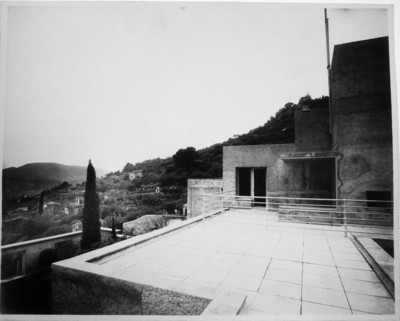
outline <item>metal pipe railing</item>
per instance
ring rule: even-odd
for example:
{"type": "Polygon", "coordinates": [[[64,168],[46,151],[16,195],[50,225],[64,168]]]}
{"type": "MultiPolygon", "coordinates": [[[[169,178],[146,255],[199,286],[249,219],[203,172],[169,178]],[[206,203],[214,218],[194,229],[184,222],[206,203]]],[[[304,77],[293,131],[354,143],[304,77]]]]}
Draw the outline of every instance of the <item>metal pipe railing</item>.
{"type": "MultiPolygon", "coordinates": [[[[377,228],[383,229],[393,227],[393,201],[349,199],[304,198],[298,197],[270,196],[259,196],[237,195],[233,194],[234,191],[224,191],[220,190],[219,194],[213,193],[204,194],[203,201],[203,211],[218,210],[222,213],[225,208],[251,208],[258,205],[265,206],[266,223],[266,228],[271,227],[273,222],[303,224],[317,228],[319,224],[323,230],[327,230],[326,226],[342,227],[342,231],[347,238],[348,232],[355,233],[370,233],[363,231],[356,231],[351,227],[360,228],[366,227],[370,229],[377,228]],[[378,204],[382,204],[382,206],[375,206],[378,204]],[[372,203],[374,206],[367,205],[372,203]]],[[[337,227],[333,231],[338,231],[337,227]]]]}

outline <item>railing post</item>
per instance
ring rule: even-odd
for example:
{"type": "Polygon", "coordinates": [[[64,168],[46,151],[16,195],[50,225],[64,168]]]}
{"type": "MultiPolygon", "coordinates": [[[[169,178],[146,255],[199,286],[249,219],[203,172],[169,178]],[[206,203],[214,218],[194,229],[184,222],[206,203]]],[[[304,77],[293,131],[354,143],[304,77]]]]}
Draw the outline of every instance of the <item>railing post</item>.
{"type": "Polygon", "coordinates": [[[220,190],[221,204],[221,215],[223,212],[223,201],[222,188],[220,190]]]}
{"type": "Polygon", "coordinates": [[[343,215],[344,225],[345,237],[347,238],[348,229],[347,222],[346,206],[346,202],[347,201],[343,200],[343,215]]]}
{"type": "Polygon", "coordinates": [[[204,223],[205,217],[205,195],[203,191],[202,204],[202,216],[203,216],[202,220],[204,223]]]}
{"type": "Polygon", "coordinates": [[[268,230],[269,221],[268,218],[268,210],[269,206],[268,197],[266,196],[265,206],[266,208],[266,230],[268,230]]]}

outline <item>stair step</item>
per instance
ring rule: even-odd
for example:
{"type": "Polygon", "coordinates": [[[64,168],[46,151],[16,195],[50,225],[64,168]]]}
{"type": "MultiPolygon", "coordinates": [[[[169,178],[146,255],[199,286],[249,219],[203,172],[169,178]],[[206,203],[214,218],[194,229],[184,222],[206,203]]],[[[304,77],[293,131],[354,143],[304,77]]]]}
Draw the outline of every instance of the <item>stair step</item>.
{"type": "Polygon", "coordinates": [[[202,315],[237,315],[244,304],[248,295],[241,293],[233,291],[220,291],[214,298],[203,312],[202,315]]]}

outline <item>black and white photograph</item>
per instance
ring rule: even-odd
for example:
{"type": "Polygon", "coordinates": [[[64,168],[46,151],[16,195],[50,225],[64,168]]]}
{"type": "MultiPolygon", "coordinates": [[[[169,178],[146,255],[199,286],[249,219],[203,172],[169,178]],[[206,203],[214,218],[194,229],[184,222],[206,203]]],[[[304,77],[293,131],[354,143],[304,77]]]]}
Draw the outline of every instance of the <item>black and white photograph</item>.
{"type": "Polygon", "coordinates": [[[11,319],[58,319],[65,315],[86,319],[91,316],[128,316],[138,320],[150,316],[162,319],[220,318],[271,319],[322,319],[358,320],[386,316],[389,321],[399,317],[399,273],[399,140],[396,72],[398,68],[400,6],[391,1],[344,3],[335,2],[241,1],[77,1],[1,1],[0,40],[0,113],[1,214],[1,315],[11,319]]]}

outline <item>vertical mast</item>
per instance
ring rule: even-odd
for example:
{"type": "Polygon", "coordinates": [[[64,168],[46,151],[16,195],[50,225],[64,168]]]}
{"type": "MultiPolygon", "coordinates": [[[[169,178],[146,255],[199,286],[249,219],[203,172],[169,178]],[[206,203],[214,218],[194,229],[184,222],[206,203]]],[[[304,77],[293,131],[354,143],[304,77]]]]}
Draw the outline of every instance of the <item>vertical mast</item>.
{"type": "Polygon", "coordinates": [[[333,119],[332,110],[332,106],[331,99],[332,101],[331,92],[331,72],[330,57],[329,36],[329,20],[327,16],[327,10],[325,7],[324,11],[325,17],[325,25],[326,39],[327,59],[328,82],[328,86],[329,104],[329,125],[331,135],[332,133],[332,117],[333,119]]]}

